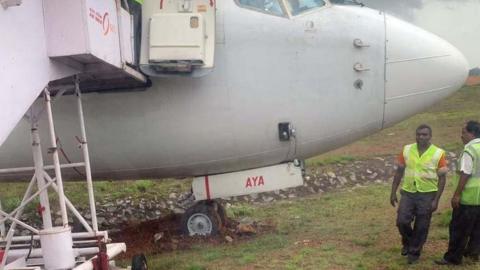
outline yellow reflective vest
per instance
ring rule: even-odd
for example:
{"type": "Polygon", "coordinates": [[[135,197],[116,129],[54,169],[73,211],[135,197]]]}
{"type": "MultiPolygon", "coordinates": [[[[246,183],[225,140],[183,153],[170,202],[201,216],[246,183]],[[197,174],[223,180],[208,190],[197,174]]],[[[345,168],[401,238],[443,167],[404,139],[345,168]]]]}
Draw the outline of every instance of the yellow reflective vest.
{"type": "Polygon", "coordinates": [[[430,146],[420,157],[419,154],[417,144],[406,145],[403,150],[403,158],[404,156],[406,166],[404,174],[404,179],[402,187],[403,190],[411,193],[420,192],[433,192],[438,191],[438,178],[437,171],[439,162],[445,151],[432,144],[430,146]]]}
{"type": "Polygon", "coordinates": [[[472,144],[467,144],[464,149],[462,155],[471,155],[473,162],[472,175],[468,180],[461,194],[461,204],[466,205],[480,205],[480,158],[480,143],[476,143],[472,144]]]}

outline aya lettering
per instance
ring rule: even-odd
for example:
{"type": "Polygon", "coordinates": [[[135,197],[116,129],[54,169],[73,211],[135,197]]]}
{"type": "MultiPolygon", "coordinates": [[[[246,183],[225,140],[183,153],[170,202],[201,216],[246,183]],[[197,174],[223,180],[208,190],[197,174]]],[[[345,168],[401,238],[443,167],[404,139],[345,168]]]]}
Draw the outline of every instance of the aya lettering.
{"type": "Polygon", "coordinates": [[[246,181],[245,188],[250,188],[260,186],[264,186],[264,180],[263,176],[256,176],[252,177],[248,177],[248,179],[246,181]]]}

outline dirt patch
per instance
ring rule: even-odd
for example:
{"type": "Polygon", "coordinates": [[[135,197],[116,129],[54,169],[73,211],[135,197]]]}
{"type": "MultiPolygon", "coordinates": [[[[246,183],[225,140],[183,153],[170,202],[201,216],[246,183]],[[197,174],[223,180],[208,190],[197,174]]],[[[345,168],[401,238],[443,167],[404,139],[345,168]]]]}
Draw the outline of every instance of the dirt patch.
{"type": "MultiPolygon", "coordinates": [[[[181,234],[181,214],[171,214],[158,219],[124,225],[117,231],[109,234],[114,242],[123,242],[127,244],[127,253],[121,257],[126,260],[137,254],[157,254],[166,253],[177,250],[186,250],[197,244],[218,245],[247,241],[260,235],[275,232],[275,226],[273,222],[267,221],[258,222],[251,220],[241,222],[227,217],[225,224],[218,235],[207,237],[190,237],[181,234]]],[[[341,162],[320,166],[307,167],[304,185],[296,188],[261,194],[254,194],[222,200],[224,205],[233,205],[238,202],[255,204],[259,205],[281,200],[286,200],[343,189],[352,189],[374,183],[379,184],[389,183],[393,177],[395,156],[390,155],[361,160],[355,160],[351,162],[341,162]]],[[[455,164],[454,160],[456,156],[450,152],[447,157],[451,166],[455,164]]],[[[297,245],[306,245],[303,241],[297,245]]]]}
{"type": "Polygon", "coordinates": [[[470,76],[467,80],[466,85],[471,86],[480,85],[480,76],[470,76]]]}
{"type": "Polygon", "coordinates": [[[243,232],[239,231],[240,223],[228,217],[219,234],[207,237],[199,236],[190,237],[182,234],[180,227],[181,219],[181,215],[176,215],[172,214],[163,218],[158,219],[135,224],[129,224],[117,231],[110,234],[110,238],[115,242],[124,242],[127,246],[127,252],[120,257],[120,259],[128,259],[137,254],[159,254],[179,250],[186,250],[197,244],[209,244],[216,245],[228,243],[247,241],[258,236],[275,230],[275,226],[269,222],[261,222],[263,223],[254,222],[248,225],[255,229],[255,233],[243,232]]]}

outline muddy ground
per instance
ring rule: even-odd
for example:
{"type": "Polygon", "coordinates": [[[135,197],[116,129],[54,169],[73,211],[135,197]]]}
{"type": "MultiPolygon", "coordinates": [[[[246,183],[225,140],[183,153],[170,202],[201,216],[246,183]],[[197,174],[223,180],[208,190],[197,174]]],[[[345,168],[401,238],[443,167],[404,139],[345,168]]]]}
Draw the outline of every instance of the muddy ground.
{"type": "MultiPolygon", "coordinates": [[[[183,235],[181,229],[181,214],[173,211],[169,214],[157,219],[141,222],[132,222],[119,224],[112,230],[111,237],[114,242],[126,242],[128,249],[123,258],[129,258],[135,254],[146,253],[159,253],[189,249],[196,244],[203,243],[218,244],[232,242],[245,241],[262,234],[275,231],[275,225],[266,221],[256,221],[248,219],[237,220],[227,217],[225,224],[218,235],[207,237],[191,237],[183,235]]],[[[393,177],[395,156],[385,156],[361,160],[343,161],[325,165],[313,165],[307,168],[303,186],[285,190],[218,200],[228,208],[240,203],[257,205],[266,204],[282,200],[292,200],[306,196],[319,195],[326,192],[345,189],[353,189],[371,184],[390,184],[393,177]]],[[[454,153],[448,153],[447,158],[449,162],[451,172],[454,168],[456,156],[454,153]]]]}
{"type": "MultiPolygon", "coordinates": [[[[215,244],[242,241],[247,241],[253,237],[275,230],[275,226],[267,221],[252,221],[246,222],[227,218],[226,225],[218,235],[209,237],[189,237],[182,234],[181,227],[181,214],[172,214],[153,220],[137,223],[119,224],[111,235],[114,242],[126,242],[128,249],[125,258],[129,258],[133,255],[141,253],[160,253],[191,248],[194,244],[205,243],[215,244]]],[[[394,156],[388,156],[361,160],[324,165],[313,165],[306,169],[305,184],[296,188],[260,194],[256,194],[221,200],[222,204],[228,207],[240,203],[266,204],[281,200],[290,200],[315,194],[316,195],[341,189],[354,188],[375,183],[384,183],[389,182],[393,175],[394,156]]]]}
{"type": "Polygon", "coordinates": [[[156,254],[178,250],[186,250],[197,244],[209,244],[216,245],[224,243],[247,241],[252,238],[265,233],[273,231],[275,228],[272,224],[255,222],[246,225],[227,217],[225,224],[221,229],[219,234],[207,237],[201,236],[190,237],[181,232],[181,215],[175,214],[169,216],[159,219],[126,226],[119,231],[113,233],[110,236],[114,242],[122,242],[126,243],[128,248],[126,253],[121,256],[121,258],[130,258],[135,255],[145,253],[156,254]],[[246,229],[241,226],[248,226],[246,229]]]}

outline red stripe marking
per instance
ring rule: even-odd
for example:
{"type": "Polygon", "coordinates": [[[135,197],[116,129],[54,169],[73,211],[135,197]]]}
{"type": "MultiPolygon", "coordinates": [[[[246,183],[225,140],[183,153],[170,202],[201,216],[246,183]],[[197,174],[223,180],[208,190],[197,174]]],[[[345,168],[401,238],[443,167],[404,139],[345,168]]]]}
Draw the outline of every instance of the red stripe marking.
{"type": "Polygon", "coordinates": [[[210,200],[211,198],[210,192],[209,181],[208,176],[205,176],[205,187],[207,198],[207,200],[210,200]]]}
{"type": "Polygon", "coordinates": [[[160,9],[163,9],[163,0],[160,0],[160,9]]]}

